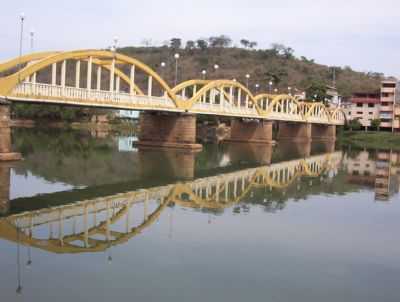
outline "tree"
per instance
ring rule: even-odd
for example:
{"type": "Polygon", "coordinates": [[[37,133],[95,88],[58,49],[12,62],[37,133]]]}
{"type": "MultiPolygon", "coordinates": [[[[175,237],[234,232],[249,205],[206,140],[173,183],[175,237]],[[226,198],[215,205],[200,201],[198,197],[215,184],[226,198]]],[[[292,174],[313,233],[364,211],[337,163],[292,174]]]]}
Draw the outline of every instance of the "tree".
{"type": "Polygon", "coordinates": [[[194,41],[193,40],[189,40],[186,42],[186,46],[185,48],[189,50],[190,50],[194,49],[196,45],[194,41]]]}
{"type": "Polygon", "coordinates": [[[250,43],[250,41],[246,39],[241,39],[240,41],[241,45],[245,48],[248,48],[250,43]]]}
{"type": "Polygon", "coordinates": [[[196,42],[198,48],[199,48],[203,51],[207,49],[208,47],[208,42],[206,40],[202,39],[198,39],[196,42]]]}
{"type": "Polygon", "coordinates": [[[348,124],[348,126],[352,132],[353,130],[357,131],[361,130],[362,126],[362,125],[357,117],[356,119],[352,119],[348,124]]]}
{"type": "Polygon", "coordinates": [[[378,117],[378,119],[375,119],[371,120],[371,128],[378,131],[380,130],[381,121],[378,117]]]}
{"type": "Polygon", "coordinates": [[[258,44],[256,41],[253,41],[249,43],[249,48],[251,49],[255,48],[258,44]]]}
{"type": "Polygon", "coordinates": [[[281,56],[287,59],[289,59],[293,58],[294,49],[290,47],[286,47],[285,45],[277,43],[274,43],[270,46],[272,46],[272,49],[276,54],[281,56]]]}
{"type": "Polygon", "coordinates": [[[315,81],[312,81],[310,86],[306,89],[306,94],[308,99],[312,99],[317,101],[324,102],[327,98],[327,89],[325,83],[322,83],[324,82],[317,80],[313,80],[315,81]]]}
{"type": "Polygon", "coordinates": [[[170,47],[175,50],[180,49],[182,44],[182,40],[179,38],[172,38],[170,41],[170,47]]]}
{"type": "Polygon", "coordinates": [[[228,47],[232,44],[232,40],[229,36],[223,35],[219,35],[221,36],[217,36],[211,37],[209,39],[209,43],[210,47],[215,48],[224,48],[228,47]]]}

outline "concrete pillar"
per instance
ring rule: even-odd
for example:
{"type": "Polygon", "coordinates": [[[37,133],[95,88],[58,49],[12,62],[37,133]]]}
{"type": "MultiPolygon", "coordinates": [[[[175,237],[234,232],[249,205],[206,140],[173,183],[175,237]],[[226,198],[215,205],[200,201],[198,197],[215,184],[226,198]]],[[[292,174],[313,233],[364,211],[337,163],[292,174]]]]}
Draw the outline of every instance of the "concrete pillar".
{"type": "Polygon", "coordinates": [[[52,85],[56,85],[56,79],[57,65],[58,64],[54,63],[52,65],[52,82],[51,80],[52,85]]]}
{"type": "Polygon", "coordinates": [[[336,140],[336,127],[335,125],[317,124],[313,124],[312,127],[312,139],[315,140],[336,140]]]}
{"type": "Polygon", "coordinates": [[[80,61],[77,61],[76,64],[76,68],[75,72],[76,70],[75,81],[75,87],[78,88],[80,87],[80,61]]]}
{"type": "Polygon", "coordinates": [[[131,66],[130,75],[130,94],[133,95],[134,95],[135,91],[134,92],[135,78],[135,66],[133,65],[131,66]]]}
{"type": "Polygon", "coordinates": [[[110,72],[110,83],[109,88],[110,92],[113,92],[114,90],[114,84],[115,68],[115,59],[113,59],[112,62],[110,72]]]}
{"type": "Polygon", "coordinates": [[[97,83],[96,88],[99,92],[101,89],[101,80],[102,68],[103,67],[99,66],[97,68],[97,83]]]}
{"type": "Polygon", "coordinates": [[[175,148],[182,149],[201,150],[203,145],[196,144],[196,116],[188,114],[160,114],[149,112],[142,112],[140,116],[140,128],[139,141],[135,144],[140,147],[152,147],[175,148]]]}
{"type": "Polygon", "coordinates": [[[10,167],[7,166],[3,164],[0,164],[0,215],[4,215],[8,213],[10,206],[9,198],[10,186],[10,167]]]}
{"type": "Polygon", "coordinates": [[[64,88],[66,84],[66,61],[65,59],[62,63],[61,70],[61,86],[64,88]]]}
{"type": "Polygon", "coordinates": [[[92,66],[93,58],[91,57],[89,57],[87,68],[87,84],[86,86],[88,90],[91,90],[92,82],[92,66]]]}
{"type": "Polygon", "coordinates": [[[239,119],[235,119],[232,121],[231,132],[231,136],[229,141],[238,142],[251,143],[272,144],[274,143],[272,137],[272,127],[273,123],[271,121],[259,120],[252,120],[248,121],[239,119]]]}
{"type": "Polygon", "coordinates": [[[11,134],[10,121],[10,108],[9,104],[4,102],[0,100],[0,161],[15,161],[21,159],[21,154],[12,152],[11,134]]]}
{"type": "Polygon", "coordinates": [[[307,123],[293,122],[280,122],[279,124],[278,139],[279,141],[284,140],[288,140],[298,142],[307,142],[312,140],[312,128],[311,124],[307,123]]]}

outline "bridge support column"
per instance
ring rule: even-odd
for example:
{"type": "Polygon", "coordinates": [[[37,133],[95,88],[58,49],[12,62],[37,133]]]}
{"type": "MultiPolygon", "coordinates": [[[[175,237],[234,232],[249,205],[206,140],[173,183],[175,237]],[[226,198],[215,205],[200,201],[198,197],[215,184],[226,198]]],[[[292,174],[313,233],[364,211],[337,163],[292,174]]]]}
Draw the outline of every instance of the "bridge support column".
{"type": "Polygon", "coordinates": [[[9,198],[10,186],[10,167],[9,167],[4,164],[0,164],[0,215],[3,215],[8,213],[10,206],[9,198]]]}
{"type": "Polygon", "coordinates": [[[312,138],[313,140],[326,141],[332,141],[336,140],[336,125],[312,124],[312,138]]]}
{"type": "Polygon", "coordinates": [[[273,123],[269,121],[259,120],[252,120],[248,121],[239,119],[233,119],[231,127],[231,136],[229,141],[236,142],[252,143],[269,144],[273,144],[274,142],[272,138],[272,127],[273,123]]]}
{"type": "Polygon", "coordinates": [[[140,128],[139,141],[135,144],[139,147],[155,147],[180,149],[201,150],[203,145],[196,143],[196,116],[188,114],[166,114],[147,112],[142,112],[140,116],[140,128]]]}
{"type": "Polygon", "coordinates": [[[21,154],[12,152],[11,149],[12,144],[11,141],[10,115],[10,107],[9,103],[4,101],[0,100],[0,161],[15,161],[21,159],[21,154]]]}
{"type": "Polygon", "coordinates": [[[282,122],[279,123],[278,140],[280,141],[284,141],[284,140],[288,141],[301,142],[310,142],[312,139],[312,128],[311,124],[307,123],[282,122]]]}

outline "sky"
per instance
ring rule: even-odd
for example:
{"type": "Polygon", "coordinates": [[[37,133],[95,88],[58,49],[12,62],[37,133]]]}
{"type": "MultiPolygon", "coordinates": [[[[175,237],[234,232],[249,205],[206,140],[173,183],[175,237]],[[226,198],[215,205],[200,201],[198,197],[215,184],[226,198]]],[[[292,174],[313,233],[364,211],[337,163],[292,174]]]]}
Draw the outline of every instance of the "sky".
{"type": "Polygon", "coordinates": [[[333,66],[351,66],[354,70],[382,72],[389,76],[400,77],[400,0],[272,0],[200,0],[146,0],[142,1],[130,0],[70,0],[66,1],[52,0],[3,0],[0,16],[0,61],[19,56],[19,16],[22,11],[26,16],[23,39],[23,53],[30,52],[29,31],[35,30],[34,51],[103,48],[111,46],[114,35],[119,37],[119,46],[141,45],[143,39],[150,39],[156,45],[175,37],[189,40],[223,34],[230,36],[236,44],[243,38],[258,42],[260,48],[269,48],[272,43],[281,43],[294,48],[296,57],[304,56],[322,64],[333,66]]]}

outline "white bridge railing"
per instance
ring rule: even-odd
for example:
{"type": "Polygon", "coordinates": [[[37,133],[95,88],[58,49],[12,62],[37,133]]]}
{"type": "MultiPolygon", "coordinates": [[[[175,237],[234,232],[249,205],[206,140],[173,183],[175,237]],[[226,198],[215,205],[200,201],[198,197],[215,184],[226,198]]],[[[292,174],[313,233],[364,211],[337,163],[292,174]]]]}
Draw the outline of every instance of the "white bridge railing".
{"type": "Polygon", "coordinates": [[[115,92],[100,90],[90,90],[85,88],[65,87],[54,85],[38,83],[30,83],[26,82],[18,84],[13,92],[13,95],[28,98],[39,98],[55,100],[65,100],[66,102],[71,101],[84,104],[94,102],[100,105],[107,105],[111,106],[115,105],[129,109],[137,109],[150,107],[170,109],[177,109],[173,101],[167,97],[162,97],[137,95],[121,92],[115,92]]]}

